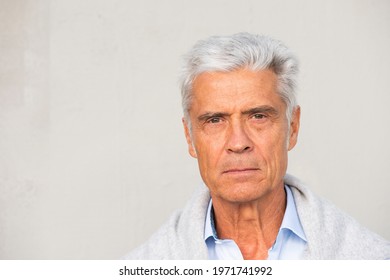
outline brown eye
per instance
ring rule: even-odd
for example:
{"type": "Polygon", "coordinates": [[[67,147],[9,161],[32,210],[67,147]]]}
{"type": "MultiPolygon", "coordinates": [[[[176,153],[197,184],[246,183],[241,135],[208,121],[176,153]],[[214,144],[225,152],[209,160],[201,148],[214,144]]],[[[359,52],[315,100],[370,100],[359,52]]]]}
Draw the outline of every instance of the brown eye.
{"type": "Polygon", "coordinates": [[[217,117],[212,117],[214,118],[211,118],[206,122],[211,123],[218,123],[222,120],[221,119],[217,117]]]}
{"type": "Polygon", "coordinates": [[[262,119],[267,117],[263,114],[254,114],[252,117],[255,119],[262,119]]]}

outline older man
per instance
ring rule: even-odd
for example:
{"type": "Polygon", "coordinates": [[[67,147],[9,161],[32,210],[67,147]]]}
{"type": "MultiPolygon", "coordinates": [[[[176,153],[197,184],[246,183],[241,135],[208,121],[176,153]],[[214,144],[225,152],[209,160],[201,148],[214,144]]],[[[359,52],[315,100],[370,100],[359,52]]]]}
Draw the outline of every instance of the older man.
{"type": "Polygon", "coordinates": [[[226,37],[214,37],[198,42],[186,56],[182,76],[183,125],[190,155],[197,159],[201,176],[205,185],[197,191],[184,209],[174,214],[167,223],[145,243],[125,257],[131,259],[383,259],[390,258],[390,244],[379,236],[362,227],[354,220],[327,202],[315,196],[297,179],[286,174],[289,152],[297,142],[300,120],[300,107],[296,104],[295,85],[298,69],[297,62],[291,51],[280,42],[269,37],[240,33],[226,37]]]}

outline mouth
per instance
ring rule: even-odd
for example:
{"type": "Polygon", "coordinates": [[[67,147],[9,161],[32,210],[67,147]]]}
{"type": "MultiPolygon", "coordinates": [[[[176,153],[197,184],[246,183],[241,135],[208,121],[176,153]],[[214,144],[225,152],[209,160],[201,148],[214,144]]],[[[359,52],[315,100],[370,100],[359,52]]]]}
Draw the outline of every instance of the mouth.
{"type": "Polygon", "coordinates": [[[225,174],[242,174],[249,173],[261,170],[258,168],[233,168],[231,169],[226,170],[222,173],[225,174]]]}

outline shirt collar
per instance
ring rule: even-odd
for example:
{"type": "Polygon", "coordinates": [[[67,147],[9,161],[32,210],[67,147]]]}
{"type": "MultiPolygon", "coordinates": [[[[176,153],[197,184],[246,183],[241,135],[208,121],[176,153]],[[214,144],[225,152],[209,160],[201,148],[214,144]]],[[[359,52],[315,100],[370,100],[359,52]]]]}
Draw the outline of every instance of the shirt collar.
{"type": "Polygon", "coordinates": [[[280,229],[287,229],[291,231],[303,240],[307,242],[305,234],[301,224],[299,218],[296,208],[295,202],[291,189],[286,185],[285,184],[285,189],[287,197],[287,203],[285,212],[282,223],[280,229]]]}
{"type": "MultiPolygon", "coordinates": [[[[295,203],[294,198],[290,189],[287,185],[285,185],[286,197],[287,201],[286,208],[282,223],[280,229],[287,229],[291,231],[303,240],[307,242],[303,229],[298,216],[295,203]]],[[[214,218],[214,212],[212,206],[212,199],[210,199],[206,216],[205,225],[204,236],[204,240],[206,240],[210,237],[213,237],[216,241],[218,238],[215,227],[214,218]]]]}
{"type": "Polygon", "coordinates": [[[204,235],[204,240],[209,239],[207,238],[212,237],[216,240],[217,238],[216,229],[215,231],[214,217],[211,221],[211,217],[214,216],[212,205],[212,199],[210,199],[206,216],[205,226],[204,235]]]}

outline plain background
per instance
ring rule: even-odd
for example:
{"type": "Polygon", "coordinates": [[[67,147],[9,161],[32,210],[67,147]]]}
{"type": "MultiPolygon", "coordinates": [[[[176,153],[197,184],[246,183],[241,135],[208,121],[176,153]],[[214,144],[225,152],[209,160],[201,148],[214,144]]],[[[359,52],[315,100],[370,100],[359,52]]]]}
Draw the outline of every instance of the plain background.
{"type": "Polygon", "coordinates": [[[213,35],[226,35],[242,31],[270,35],[285,42],[297,55],[301,64],[298,97],[302,110],[301,130],[298,145],[290,154],[289,171],[311,186],[312,190],[330,200],[372,230],[390,240],[389,205],[390,157],[390,119],[388,110],[390,99],[390,2],[386,0],[267,1],[251,0],[230,1],[194,0],[137,1],[115,0],[0,0],[0,259],[117,259],[142,242],[164,222],[174,210],[182,207],[200,182],[196,161],[188,155],[181,124],[180,94],[177,81],[181,56],[198,40],[213,35]]]}

